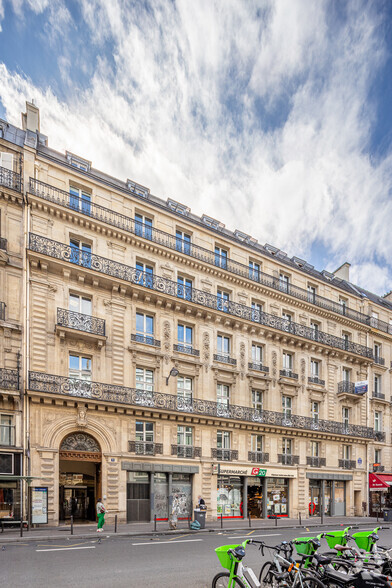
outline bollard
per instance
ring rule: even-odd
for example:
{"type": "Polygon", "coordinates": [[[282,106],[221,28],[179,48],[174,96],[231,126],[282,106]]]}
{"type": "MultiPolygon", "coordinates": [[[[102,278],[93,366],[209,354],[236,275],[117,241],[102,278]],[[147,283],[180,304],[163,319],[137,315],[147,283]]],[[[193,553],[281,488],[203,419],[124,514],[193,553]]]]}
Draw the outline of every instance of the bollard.
{"type": "Polygon", "coordinates": [[[278,518],[276,514],[275,517],[275,527],[277,527],[278,518]]]}
{"type": "Polygon", "coordinates": [[[321,513],[321,525],[325,524],[324,523],[324,509],[322,504],[321,513]]]}
{"type": "Polygon", "coordinates": [[[379,512],[377,509],[377,523],[379,520],[379,512]]]}
{"type": "Polygon", "coordinates": [[[156,532],[157,528],[157,517],[155,513],[154,518],[154,532],[156,532]]]}
{"type": "Polygon", "coordinates": [[[251,526],[251,518],[250,513],[248,513],[249,525],[250,528],[251,526]]]}
{"type": "Polygon", "coordinates": [[[299,512],[299,525],[302,526],[301,516],[301,512],[299,512]]]}
{"type": "Polygon", "coordinates": [[[21,517],[20,526],[20,537],[23,537],[23,517],[21,517]]]}
{"type": "Polygon", "coordinates": [[[70,523],[71,535],[75,534],[73,532],[73,515],[71,515],[71,525],[70,523]]]}
{"type": "Polygon", "coordinates": [[[114,528],[114,532],[117,533],[117,514],[115,515],[114,528]]]}
{"type": "Polygon", "coordinates": [[[221,530],[223,527],[223,514],[221,511],[221,530]]]}

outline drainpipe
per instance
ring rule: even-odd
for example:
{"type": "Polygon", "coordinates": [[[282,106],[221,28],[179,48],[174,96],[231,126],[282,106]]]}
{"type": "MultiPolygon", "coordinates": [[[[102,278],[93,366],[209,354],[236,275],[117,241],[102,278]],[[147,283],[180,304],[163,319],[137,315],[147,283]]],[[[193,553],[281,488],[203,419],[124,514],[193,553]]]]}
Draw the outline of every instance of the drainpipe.
{"type": "MultiPolygon", "coordinates": [[[[366,498],[367,510],[366,515],[369,516],[370,510],[370,506],[369,501],[370,501],[369,478],[369,461],[368,457],[369,451],[368,442],[366,445],[365,459],[366,477],[365,487],[366,489],[366,498]]],[[[369,427],[370,415],[370,380],[369,376],[370,368],[370,364],[367,364],[367,373],[368,389],[366,405],[366,426],[369,427]]],[[[366,336],[366,346],[369,347],[369,334],[367,331],[366,336]]]]}

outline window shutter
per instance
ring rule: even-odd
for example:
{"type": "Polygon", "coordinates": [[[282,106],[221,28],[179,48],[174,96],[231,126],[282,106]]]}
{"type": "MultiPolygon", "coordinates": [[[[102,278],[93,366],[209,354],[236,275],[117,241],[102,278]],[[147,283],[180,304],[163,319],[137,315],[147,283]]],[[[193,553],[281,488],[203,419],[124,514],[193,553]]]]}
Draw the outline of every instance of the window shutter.
{"type": "Polygon", "coordinates": [[[13,155],[9,153],[4,152],[0,152],[0,166],[11,171],[13,171],[13,155]]]}

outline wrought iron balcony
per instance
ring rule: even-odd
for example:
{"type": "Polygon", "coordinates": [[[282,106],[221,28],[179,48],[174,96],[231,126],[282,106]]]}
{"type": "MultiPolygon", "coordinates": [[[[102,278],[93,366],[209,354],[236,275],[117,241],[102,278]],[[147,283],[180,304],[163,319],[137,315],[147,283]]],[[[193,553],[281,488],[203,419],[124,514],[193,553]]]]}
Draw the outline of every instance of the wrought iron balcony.
{"type": "Polygon", "coordinates": [[[267,453],[259,451],[249,451],[248,454],[248,461],[254,463],[268,463],[269,461],[269,453],[267,453]]]}
{"type": "Polygon", "coordinates": [[[18,371],[10,369],[0,368],[0,388],[6,389],[10,389],[19,390],[19,382],[18,371]]]}
{"type": "Polygon", "coordinates": [[[96,335],[105,336],[105,320],[100,318],[61,308],[57,308],[57,325],[59,326],[77,330],[96,335]]]}
{"type": "Polygon", "coordinates": [[[257,409],[249,407],[231,404],[225,408],[225,417],[221,415],[222,406],[217,402],[199,399],[185,399],[179,408],[179,396],[96,382],[89,382],[72,378],[38,372],[29,372],[29,387],[31,391],[75,397],[88,398],[99,401],[120,403],[135,406],[140,406],[183,413],[187,412],[197,415],[226,418],[232,420],[242,420],[248,422],[298,429],[323,432],[331,434],[373,439],[375,434],[372,428],[356,425],[345,425],[341,422],[318,419],[317,423],[313,418],[300,415],[291,415],[289,420],[284,413],[257,409]]]}
{"type": "Polygon", "coordinates": [[[269,372],[269,367],[262,365],[262,363],[258,362],[249,362],[248,365],[248,369],[250,369],[267,373],[269,372]]]}
{"type": "Polygon", "coordinates": [[[200,355],[200,351],[196,349],[195,349],[190,345],[179,343],[173,345],[173,350],[178,352],[183,353],[197,357],[201,356],[200,355]]]}
{"type": "Polygon", "coordinates": [[[22,188],[22,184],[21,175],[6,168],[0,166],[0,185],[11,189],[16,191],[21,192],[22,188]]]}
{"type": "Polygon", "coordinates": [[[373,465],[373,473],[381,473],[385,471],[385,466],[383,465],[373,465]]]}
{"type": "Polygon", "coordinates": [[[217,459],[219,461],[234,461],[238,460],[238,451],[236,450],[226,449],[216,448],[212,448],[211,453],[213,459],[217,459]]]}
{"type": "Polygon", "coordinates": [[[171,455],[173,455],[182,458],[201,458],[202,454],[201,447],[197,447],[186,445],[181,445],[171,444],[171,455]]]}
{"type": "Polygon", "coordinates": [[[141,343],[152,346],[156,347],[160,347],[161,346],[161,342],[160,341],[155,339],[152,335],[146,335],[137,333],[135,334],[131,334],[131,341],[134,342],[141,343]]]}
{"type": "Polygon", "coordinates": [[[158,443],[143,441],[129,441],[128,446],[129,444],[128,450],[130,453],[134,453],[138,455],[163,455],[163,443],[158,443]]]}
{"type": "MultiPolygon", "coordinates": [[[[356,394],[355,389],[355,384],[352,382],[346,381],[342,381],[338,383],[338,391],[337,393],[339,394],[343,393],[356,394]]],[[[357,395],[363,395],[363,393],[361,393],[357,395]]]]}
{"type": "Polygon", "coordinates": [[[5,310],[6,306],[5,302],[0,302],[0,320],[6,321],[5,320],[5,310]]]}
{"type": "MultiPolygon", "coordinates": [[[[65,244],[57,242],[42,236],[30,233],[29,240],[30,250],[52,258],[72,263],[78,263],[88,270],[93,270],[139,286],[143,272],[130,266],[93,254],[89,254],[88,266],[83,259],[83,252],[80,252],[80,260],[77,259],[78,253],[75,249],[65,244]]],[[[227,309],[221,312],[260,324],[285,332],[289,331],[293,335],[313,340],[313,329],[304,325],[292,322],[288,323],[285,319],[263,312],[256,311],[250,307],[231,301],[227,301],[227,309]]],[[[374,358],[372,349],[356,343],[319,331],[319,343],[353,353],[370,359],[374,358]]],[[[149,289],[177,298],[177,283],[166,278],[149,274],[145,274],[149,281],[149,289]]],[[[214,310],[218,309],[221,299],[213,294],[192,288],[191,302],[214,310]]]]}
{"type": "MultiPolygon", "coordinates": [[[[217,266],[225,270],[301,300],[364,324],[370,325],[371,317],[355,310],[297,286],[283,282],[277,277],[272,276],[261,271],[250,270],[248,266],[228,258],[218,255],[214,252],[139,222],[122,214],[94,203],[89,203],[89,207],[83,206],[83,200],[77,203],[78,198],[65,191],[30,177],[29,193],[68,209],[72,209],[78,212],[125,231],[154,242],[160,245],[200,260],[210,265],[217,266]]],[[[380,330],[391,332],[388,324],[378,320],[380,330]]]]}
{"type": "Polygon", "coordinates": [[[298,380],[298,374],[295,373],[291,370],[287,369],[284,369],[280,370],[280,377],[290,378],[293,379],[298,380]]]}
{"type": "Polygon", "coordinates": [[[312,377],[308,377],[308,383],[310,384],[314,384],[318,385],[325,386],[325,380],[323,380],[317,376],[310,376],[312,377]]]}
{"type": "Polygon", "coordinates": [[[0,250],[7,251],[7,239],[3,238],[0,237],[0,250]]]}
{"type": "Polygon", "coordinates": [[[338,463],[340,468],[345,469],[356,469],[356,462],[355,460],[343,459],[339,459],[338,463]]]}
{"type": "Polygon", "coordinates": [[[377,431],[375,431],[374,434],[374,440],[378,442],[385,442],[386,438],[386,436],[385,432],[377,431]]]}
{"type": "Polygon", "coordinates": [[[6,446],[11,447],[15,446],[15,425],[1,425],[0,423],[0,446],[6,446]]]}
{"type": "Polygon", "coordinates": [[[385,394],[383,393],[373,391],[372,396],[372,398],[383,400],[385,400],[385,394]]]}
{"type": "Polygon", "coordinates": [[[375,354],[374,359],[374,363],[378,365],[385,366],[385,358],[381,357],[377,355],[377,357],[375,354]]]}
{"type": "Polygon", "coordinates": [[[307,465],[313,467],[321,467],[326,466],[326,458],[310,456],[305,457],[307,461],[307,465]]]}
{"type": "Polygon", "coordinates": [[[278,454],[278,463],[285,465],[298,465],[299,463],[299,456],[297,455],[282,454],[278,454]]]}
{"type": "Polygon", "coordinates": [[[229,364],[235,366],[237,365],[237,360],[228,356],[229,355],[223,354],[214,354],[213,357],[214,361],[216,361],[229,364]]]}

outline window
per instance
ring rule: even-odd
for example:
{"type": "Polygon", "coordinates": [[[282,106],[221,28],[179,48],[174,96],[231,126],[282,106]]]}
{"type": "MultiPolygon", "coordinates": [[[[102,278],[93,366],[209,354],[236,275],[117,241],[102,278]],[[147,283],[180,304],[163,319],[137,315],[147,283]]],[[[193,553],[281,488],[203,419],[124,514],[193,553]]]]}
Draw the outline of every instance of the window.
{"type": "Polygon", "coordinates": [[[279,286],[281,291],[289,294],[290,280],[289,276],[282,274],[280,274],[279,279],[279,286]]]}
{"type": "Polygon", "coordinates": [[[177,297],[190,301],[192,300],[192,280],[184,277],[178,276],[177,281],[177,297]]]}
{"type": "Polygon", "coordinates": [[[258,411],[262,411],[263,409],[263,392],[259,390],[252,389],[252,408],[258,411]]]}
{"type": "Polygon", "coordinates": [[[378,313],[373,311],[372,314],[370,321],[370,323],[372,326],[377,328],[378,326],[378,320],[379,316],[378,313]]]}
{"type": "Polygon", "coordinates": [[[136,313],[136,333],[140,335],[140,337],[135,339],[140,341],[138,342],[144,342],[153,345],[154,343],[154,317],[152,316],[141,313],[136,313]]]}
{"type": "Polygon", "coordinates": [[[256,281],[260,281],[260,266],[259,264],[252,261],[249,261],[249,278],[252,280],[256,281]]]}
{"type": "Polygon", "coordinates": [[[291,372],[293,368],[293,356],[289,353],[284,352],[283,355],[283,369],[288,372],[291,372]]]}
{"type": "Polygon", "coordinates": [[[186,254],[186,255],[190,255],[191,245],[191,235],[187,234],[180,230],[176,230],[176,250],[186,254]]]}
{"type": "Polygon", "coordinates": [[[348,304],[347,300],[341,297],[339,299],[339,303],[341,306],[343,316],[344,315],[346,314],[346,310],[348,306],[348,304]]]}
{"type": "Polygon", "coordinates": [[[137,367],[136,370],[136,389],[145,391],[152,392],[154,388],[154,374],[153,370],[137,367]]]}
{"type": "Polygon", "coordinates": [[[350,460],[351,458],[351,446],[347,445],[343,445],[342,449],[343,459],[346,460],[350,460]]]}
{"type": "Polygon", "coordinates": [[[14,436],[13,417],[12,415],[0,414],[0,445],[7,446],[13,446],[15,443],[14,436]]]}
{"type": "Polygon", "coordinates": [[[375,373],[374,378],[374,391],[375,395],[380,395],[382,390],[381,385],[381,375],[376,375],[375,373]]]}
{"type": "Polygon", "coordinates": [[[229,310],[229,293],[218,289],[217,294],[217,309],[226,312],[230,311],[229,310]]]}
{"type": "Polygon", "coordinates": [[[138,261],[136,263],[136,283],[137,283],[146,287],[151,288],[153,287],[153,280],[154,282],[153,273],[153,267],[147,265],[142,262],[138,261]]]}
{"type": "Polygon", "coordinates": [[[226,431],[217,431],[217,448],[220,449],[230,449],[230,432],[226,431]]]}
{"type": "Polygon", "coordinates": [[[13,171],[13,154],[5,152],[0,152],[0,167],[4,167],[3,168],[8,170],[13,171]]]}
{"type": "Polygon", "coordinates": [[[318,340],[319,330],[319,324],[315,322],[311,321],[310,325],[312,332],[312,338],[316,341],[318,340]]]}
{"type": "Polygon", "coordinates": [[[188,401],[192,401],[193,380],[190,377],[178,375],[177,380],[177,398],[184,399],[188,401]]]}
{"type": "Polygon", "coordinates": [[[217,335],[217,354],[222,355],[228,357],[230,353],[230,338],[226,336],[221,335],[217,335]]]}
{"type": "Polygon", "coordinates": [[[291,418],[292,410],[292,401],[291,397],[287,396],[282,396],[282,410],[284,418],[289,419],[291,418]]]}
{"type": "Polygon", "coordinates": [[[311,405],[311,411],[313,422],[313,423],[317,424],[319,421],[320,407],[320,403],[318,402],[312,402],[311,405]]]}
{"type": "Polygon", "coordinates": [[[344,349],[347,350],[349,349],[350,335],[347,333],[343,333],[343,338],[342,336],[344,343],[344,349]]]}
{"type": "Polygon", "coordinates": [[[227,385],[221,384],[217,384],[217,403],[218,405],[227,409],[229,406],[229,386],[227,385]]]}
{"type": "Polygon", "coordinates": [[[285,311],[283,311],[282,314],[282,318],[287,321],[290,322],[292,321],[292,315],[289,313],[285,311]]]}
{"type": "Polygon", "coordinates": [[[314,378],[318,378],[319,376],[319,361],[315,360],[311,360],[311,377],[314,378]]]}
{"type": "Polygon", "coordinates": [[[263,362],[263,349],[262,345],[252,344],[252,362],[262,364],[263,362]]]}
{"type": "Polygon", "coordinates": [[[136,440],[142,442],[154,442],[154,430],[153,423],[151,422],[136,421],[136,440]]]}
{"type": "Polygon", "coordinates": [[[79,379],[87,381],[91,381],[92,373],[92,363],[91,358],[80,355],[69,354],[69,378],[79,379]]]}
{"type": "Polygon", "coordinates": [[[282,443],[282,451],[284,455],[291,455],[292,453],[292,441],[291,439],[283,438],[282,443]]]}
{"type": "Polygon", "coordinates": [[[252,311],[252,320],[257,322],[261,322],[261,318],[263,309],[263,305],[259,303],[254,302],[253,301],[251,305],[252,311]]]}
{"type": "Polygon", "coordinates": [[[91,316],[92,312],[92,301],[90,297],[81,296],[74,294],[69,294],[69,310],[74,312],[81,313],[86,315],[91,316]]]}
{"type": "Polygon", "coordinates": [[[382,415],[381,411],[375,411],[374,416],[374,430],[377,432],[381,432],[382,430],[382,415]]]}
{"type": "Polygon", "coordinates": [[[71,238],[70,243],[71,251],[70,262],[76,264],[89,268],[91,267],[91,255],[92,249],[91,244],[81,242],[77,239],[71,238]]]}
{"type": "Polygon", "coordinates": [[[350,412],[348,407],[343,407],[342,410],[342,419],[344,432],[347,433],[348,431],[349,426],[349,422],[350,412]]]}
{"type": "Polygon", "coordinates": [[[228,252],[220,247],[216,246],[215,249],[215,265],[222,268],[223,269],[227,269],[227,264],[228,252]]]}
{"type": "Polygon", "coordinates": [[[307,292],[308,292],[307,299],[308,297],[308,302],[310,302],[314,304],[316,300],[316,293],[317,291],[315,287],[313,286],[308,285],[307,292]]]}
{"type": "Polygon", "coordinates": [[[262,452],[263,450],[263,436],[261,435],[253,435],[252,433],[251,438],[251,451],[254,452],[262,452]]]}
{"type": "Polygon", "coordinates": [[[347,368],[342,368],[342,378],[344,382],[350,382],[350,371],[352,371],[347,368]]]}
{"type": "Polygon", "coordinates": [[[70,187],[69,191],[70,195],[69,200],[69,206],[73,209],[81,212],[84,214],[91,215],[91,194],[88,193],[80,189],[74,187],[70,187]]]}
{"type": "Polygon", "coordinates": [[[381,345],[376,343],[374,345],[374,357],[376,361],[380,359],[381,355],[381,345]]]}
{"type": "Polygon", "coordinates": [[[178,324],[177,331],[177,336],[179,351],[190,352],[192,351],[193,335],[193,328],[182,324],[178,324]]]}
{"type": "Polygon", "coordinates": [[[178,445],[187,446],[192,446],[193,444],[193,431],[192,427],[179,425],[177,427],[177,443],[178,445]]]}
{"type": "Polygon", "coordinates": [[[381,449],[375,449],[374,454],[374,463],[376,464],[380,464],[381,462],[381,449]]]}
{"type": "Polygon", "coordinates": [[[150,240],[152,239],[152,219],[145,216],[141,214],[135,213],[135,234],[150,240]]]}
{"type": "Polygon", "coordinates": [[[311,441],[311,456],[314,457],[319,457],[320,450],[320,446],[319,442],[315,441],[311,441]]]}

